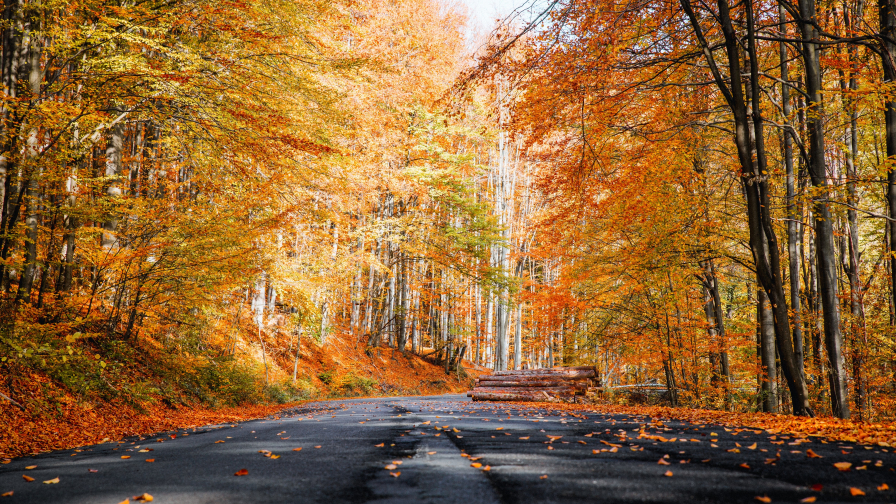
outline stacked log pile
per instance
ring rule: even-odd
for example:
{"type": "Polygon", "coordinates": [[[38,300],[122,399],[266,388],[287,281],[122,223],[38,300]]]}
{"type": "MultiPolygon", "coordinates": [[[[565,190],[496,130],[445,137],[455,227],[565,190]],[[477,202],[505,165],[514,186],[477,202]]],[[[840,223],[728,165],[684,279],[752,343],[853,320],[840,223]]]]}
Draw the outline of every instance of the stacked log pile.
{"type": "Polygon", "coordinates": [[[596,368],[592,366],[528,370],[498,371],[491,375],[482,376],[476,379],[474,388],[466,394],[475,401],[528,401],[551,402],[560,401],[575,402],[576,397],[584,396],[589,392],[596,391],[600,384],[596,368]]]}

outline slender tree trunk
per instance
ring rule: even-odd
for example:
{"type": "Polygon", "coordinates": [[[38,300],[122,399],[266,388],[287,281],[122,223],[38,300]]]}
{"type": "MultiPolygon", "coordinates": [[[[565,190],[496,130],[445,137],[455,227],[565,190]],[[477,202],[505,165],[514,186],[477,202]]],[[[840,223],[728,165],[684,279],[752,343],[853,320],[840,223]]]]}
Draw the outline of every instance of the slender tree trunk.
{"type": "Polygon", "coordinates": [[[817,263],[819,279],[819,292],[823,315],[825,338],[828,360],[832,412],[836,417],[848,419],[850,415],[842,353],[842,338],[836,276],[836,252],[834,248],[833,221],[827,201],[829,196],[825,160],[824,126],[820,58],[818,41],[820,37],[812,23],[816,22],[815,0],[799,0],[800,19],[799,24],[803,40],[802,47],[809,115],[807,121],[808,129],[809,175],[815,189],[813,205],[815,220],[817,263]]]}
{"type": "Polygon", "coordinates": [[[774,331],[774,317],[769,305],[768,297],[763,289],[758,289],[757,306],[757,320],[759,340],[759,351],[761,370],[759,379],[762,401],[762,410],[766,412],[777,413],[778,407],[776,353],[774,331]]]}

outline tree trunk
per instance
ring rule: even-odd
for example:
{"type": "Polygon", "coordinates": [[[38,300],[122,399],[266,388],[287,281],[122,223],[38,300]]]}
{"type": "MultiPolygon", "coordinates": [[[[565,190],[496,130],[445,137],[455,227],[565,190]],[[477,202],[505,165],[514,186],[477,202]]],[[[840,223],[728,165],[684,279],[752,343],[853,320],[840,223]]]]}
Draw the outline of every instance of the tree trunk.
{"type": "Polygon", "coordinates": [[[757,321],[759,341],[758,349],[761,371],[759,377],[763,412],[778,413],[776,351],[774,333],[774,318],[769,305],[768,298],[763,289],[758,289],[757,304],[757,321]]]}
{"type": "Polygon", "coordinates": [[[807,102],[809,113],[807,120],[808,131],[809,171],[811,182],[816,189],[813,193],[813,208],[815,216],[816,246],[820,298],[824,324],[825,342],[828,358],[832,413],[839,418],[848,419],[850,415],[846,386],[846,380],[841,350],[842,340],[839,301],[837,294],[836,259],[832,218],[827,202],[829,196],[825,163],[824,123],[822,103],[822,83],[818,40],[819,36],[813,24],[816,16],[814,0],[799,0],[803,60],[805,69],[807,102]]]}

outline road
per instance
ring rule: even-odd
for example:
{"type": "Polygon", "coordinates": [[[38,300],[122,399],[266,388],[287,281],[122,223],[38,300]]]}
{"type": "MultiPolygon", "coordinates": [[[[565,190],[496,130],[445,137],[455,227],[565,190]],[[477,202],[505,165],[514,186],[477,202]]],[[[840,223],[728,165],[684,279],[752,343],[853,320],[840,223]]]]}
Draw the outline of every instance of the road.
{"type": "Polygon", "coordinates": [[[795,502],[814,496],[817,502],[896,502],[896,451],[813,439],[805,440],[748,429],[742,430],[625,415],[565,413],[493,403],[474,403],[459,395],[434,397],[388,398],[321,402],[282,412],[279,417],[233,424],[208,426],[18,459],[0,467],[0,493],[12,491],[14,495],[0,498],[0,504],[27,503],[117,504],[147,493],[158,503],[313,503],[369,502],[386,503],[506,503],[593,502],[624,503],[757,502],[756,497],[768,497],[773,502],[795,502]],[[851,461],[851,470],[843,473],[832,464],[851,461]],[[863,491],[866,495],[852,496],[850,487],[863,491]],[[884,482],[892,489],[877,490],[884,482]],[[808,450],[821,457],[807,457],[808,450]]]}

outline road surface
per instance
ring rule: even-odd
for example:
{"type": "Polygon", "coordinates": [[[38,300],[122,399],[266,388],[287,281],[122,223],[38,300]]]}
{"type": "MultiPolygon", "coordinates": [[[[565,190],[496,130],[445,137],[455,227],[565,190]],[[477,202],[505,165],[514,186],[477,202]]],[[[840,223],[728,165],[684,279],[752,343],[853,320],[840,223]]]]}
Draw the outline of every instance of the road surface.
{"type": "Polygon", "coordinates": [[[0,467],[0,493],[13,492],[12,496],[0,497],[0,504],[27,503],[117,504],[148,493],[155,503],[331,503],[354,502],[399,503],[524,503],[583,502],[630,503],[757,502],[756,497],[769,498],[771,502],[795,502],[814,496],[817,502],[896,502],[896,450],[772,434],[752,429],[735,429],[627,415],[566,413],[494,403],[474,403],[459,395],[434,397],[387,398],[321,402],[282,412],[279,417],[172,432],[18,459],[0,467]],[[851,462],[850,471],[839,471],[833,463],[851,462]],[[852,487],[865,493],[854,497],[852,487]],[[885,483],[891,490],[877,490],[885,483]]]}

